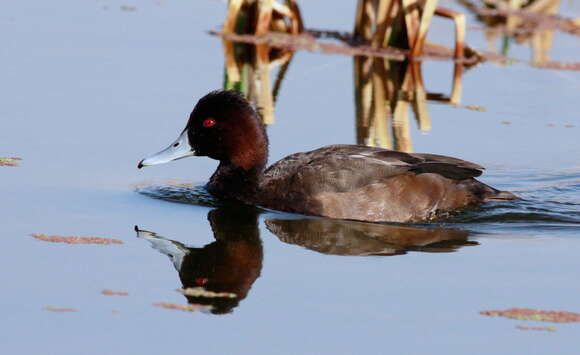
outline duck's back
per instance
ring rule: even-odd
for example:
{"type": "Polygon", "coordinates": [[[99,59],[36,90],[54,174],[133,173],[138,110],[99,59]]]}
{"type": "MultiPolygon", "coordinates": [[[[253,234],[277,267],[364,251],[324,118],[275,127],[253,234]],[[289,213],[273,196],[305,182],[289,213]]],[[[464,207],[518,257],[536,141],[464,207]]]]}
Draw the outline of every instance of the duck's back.
{"type": "Polygon", "coordinates": [[[490,200],[514,198],[513,194],[496,190],[474,179],[482,173],[482,166],[455,158],[428,154],[411,154],[370,147],[350,145],[332,145],[308,152],[293,154],[275,163],[264,172],[256,202],[264,207],[297,213],[335,218],[372,221],[413,222],[429,220],[443,213],[463,208],[469,205],[490,200]]]}

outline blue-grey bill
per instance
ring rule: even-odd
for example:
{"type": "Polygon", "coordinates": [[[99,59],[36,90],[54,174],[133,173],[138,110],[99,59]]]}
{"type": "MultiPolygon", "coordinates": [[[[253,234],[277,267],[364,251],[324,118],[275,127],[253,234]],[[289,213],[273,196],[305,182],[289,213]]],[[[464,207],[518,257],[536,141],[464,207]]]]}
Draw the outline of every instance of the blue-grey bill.
{"type": "Polygon", "coordinates": [[[184,130],[178,138],[170,145],[165,149],[142,160],[138,163],[138,168],[141,168],[145,166],[149,166],[167,163],[168,162],[192,156],[195,154],[189,142],[187,131],[188,130],[184,130]]]}

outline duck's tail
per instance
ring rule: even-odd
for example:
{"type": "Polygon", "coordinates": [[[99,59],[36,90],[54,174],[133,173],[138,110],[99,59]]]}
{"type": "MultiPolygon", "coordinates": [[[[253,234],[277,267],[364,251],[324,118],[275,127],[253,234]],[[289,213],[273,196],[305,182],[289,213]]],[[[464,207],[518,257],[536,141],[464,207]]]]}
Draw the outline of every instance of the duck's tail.
{"type": "Polygon", "coordinates": [[[511,192],[507,191],[503,191],[495,189],[492,188],[493,192],[489,194],[484,198],[484,202],[498,202],[512,200],[521,199],[520,197],[511,192]]]}

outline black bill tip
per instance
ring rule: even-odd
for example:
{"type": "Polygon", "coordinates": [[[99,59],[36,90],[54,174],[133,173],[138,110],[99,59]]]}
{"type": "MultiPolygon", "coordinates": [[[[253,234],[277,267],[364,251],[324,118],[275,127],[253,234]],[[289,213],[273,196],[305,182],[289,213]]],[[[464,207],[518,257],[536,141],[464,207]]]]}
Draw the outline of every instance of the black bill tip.
{"type": "Polygon", "coordinates": [[[143,161],[142,159],[138,164],[137,166],[139,170],[140,169],[145,165],[141,164],[144,162],[143,161]]]}

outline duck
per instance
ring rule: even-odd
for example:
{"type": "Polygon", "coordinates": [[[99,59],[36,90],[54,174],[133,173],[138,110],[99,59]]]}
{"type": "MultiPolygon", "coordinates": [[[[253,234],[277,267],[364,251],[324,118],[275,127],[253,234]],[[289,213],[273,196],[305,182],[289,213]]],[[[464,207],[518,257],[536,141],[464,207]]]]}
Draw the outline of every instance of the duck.
{"type": "Polygon", "coordinates": [[[220,162],[206,186],[207,191],[216,198],[283,212],[330,218],[371,222],[421,223],[433,221],[482,203],[517,199],[513,193],[496,189],[476,179],[484,169],[481,165],[456,158],[433,154],[408,153],[367,146],[341,144],[327,146],[310,151],[292,154],[267,167],[269,142],[265,126],[256,110],[239,91],[218,89],[207,94],[197,102],[184,129],[176,140],[165,149],[140,161],[137,168],[156,165],[192,156],[206,156],[220,162]]]}

